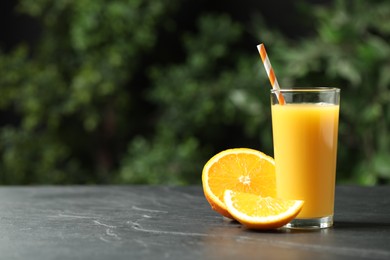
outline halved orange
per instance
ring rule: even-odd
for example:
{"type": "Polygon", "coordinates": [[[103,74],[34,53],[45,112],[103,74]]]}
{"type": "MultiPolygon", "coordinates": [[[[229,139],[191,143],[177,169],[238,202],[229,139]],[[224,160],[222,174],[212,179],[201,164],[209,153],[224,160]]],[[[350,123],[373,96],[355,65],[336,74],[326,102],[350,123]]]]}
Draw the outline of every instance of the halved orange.
{"type": "Polygon", "coordinates": [[[223,199],[225,190],[231,190],[241,192],[246,192],[265,197],[269,196],[276,197],[276,189],[275,166],[274,159],[259,151],[247,148],[235,148],[223,151],[212,157],[205,165],[202,172],[202,183],[205,196],[213,209],[228,218],[234,218],[227,210],[223,199]]]}
{"type": "Polygon", "coordinates": [[[229,190],[226,190],[224,194],[224,202],[229,213],[239,222],[249,228],[265,230],[278,228],[283,226],[288,223],[298,215],[302,208],[304,202],[301,200],[285,200],[277,198],[267,197],[262,197],[257,195],[229,190]]]}

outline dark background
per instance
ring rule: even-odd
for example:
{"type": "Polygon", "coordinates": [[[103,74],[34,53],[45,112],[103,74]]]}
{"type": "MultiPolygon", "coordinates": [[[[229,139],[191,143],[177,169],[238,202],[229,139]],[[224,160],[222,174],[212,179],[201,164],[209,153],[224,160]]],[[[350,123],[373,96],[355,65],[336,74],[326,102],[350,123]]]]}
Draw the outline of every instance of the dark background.
{"type": "Polygon", "coordinates": [[[6,1],[0,2],[0,184],[82,184],[137,183],[182,185],[199,184],[202,166],[215,152],[234,147],[248,147],[260,150],[272,156],[273,152],[268,93],[270,86],[255,46],[260,42],[264,42],[281,86],[333,86],[341,88],[341,103],[337,182],[365,185],[387,184],[390,179],[390,140],[387,136],[390,125],[390,76],[389,20],[390,6],[389,1],[349,1],[345,0],[325,1],[191,1],[187,0],[161,1],[62,1],[6,1]]]}

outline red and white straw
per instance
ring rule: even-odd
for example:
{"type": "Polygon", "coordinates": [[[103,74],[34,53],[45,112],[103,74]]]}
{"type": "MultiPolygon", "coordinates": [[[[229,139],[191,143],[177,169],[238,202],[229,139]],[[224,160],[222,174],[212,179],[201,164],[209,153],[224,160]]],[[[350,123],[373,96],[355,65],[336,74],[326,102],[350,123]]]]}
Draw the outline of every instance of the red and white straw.
{"type": "Polygon", "coordinates": [[[272,87],[276,92],[279,102],[281,105],[285,104],[285,101],[283,96],[280,91],[280,88],[273,69],[270,61],[266,52],[264,44],[260,44],[258,45],[257,46],[258,50],[263,63],[267,74],[270,81],[272,87]]]}

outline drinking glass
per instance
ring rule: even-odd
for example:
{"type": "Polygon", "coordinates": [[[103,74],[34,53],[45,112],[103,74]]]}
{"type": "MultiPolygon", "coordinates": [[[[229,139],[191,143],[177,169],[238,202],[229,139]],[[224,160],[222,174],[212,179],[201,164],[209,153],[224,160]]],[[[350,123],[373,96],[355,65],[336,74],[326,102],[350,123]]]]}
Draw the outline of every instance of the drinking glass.
{"type": "Polygon", "coordinates": [[[295,219],[285,226],[289,228],[327,228],[333,226],[336,166],[339,111],[340,88],[297,88],[290,89],[271,90],[271,104],[273,137],[277,192],[278,197],[286,199],[303,200],[304,205],[301,211],[295,219]]]}

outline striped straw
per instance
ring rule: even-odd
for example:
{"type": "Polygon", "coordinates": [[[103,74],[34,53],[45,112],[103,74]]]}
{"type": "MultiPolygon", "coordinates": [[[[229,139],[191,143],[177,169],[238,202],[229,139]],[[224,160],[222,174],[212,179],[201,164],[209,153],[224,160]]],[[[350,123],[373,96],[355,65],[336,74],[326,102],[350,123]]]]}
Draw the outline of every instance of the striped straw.
{"type": "Polygon", "coordinates": [[[257,46],[258,50],[263,63],[267,74],[271,84],[272,88],[276,91],[277,97],[279,101],[279,104],[283,105],[285,104],[285,100],[281,92],[280,93],[280,88],[273,69],[272,67],[263,43],[258,45],[257,46]]]}

